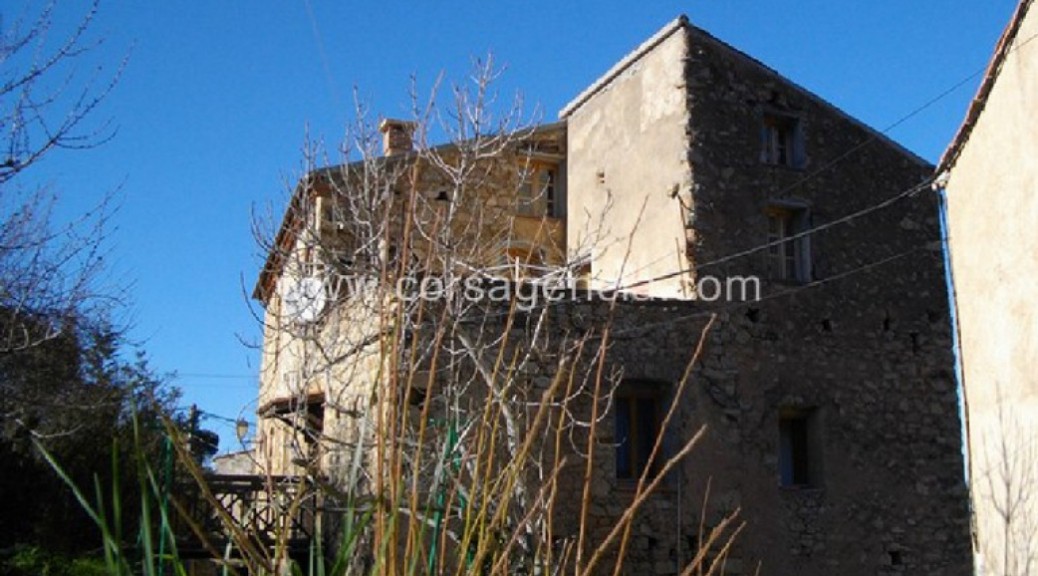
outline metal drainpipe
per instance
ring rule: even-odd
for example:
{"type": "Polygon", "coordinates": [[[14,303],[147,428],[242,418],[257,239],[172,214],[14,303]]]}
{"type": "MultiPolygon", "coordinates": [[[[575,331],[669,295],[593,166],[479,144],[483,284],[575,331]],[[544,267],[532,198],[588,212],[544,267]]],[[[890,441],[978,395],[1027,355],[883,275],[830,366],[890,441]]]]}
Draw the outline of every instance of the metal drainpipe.
{"type": "Polygon", "coordinates": [[[970,486],[970,478],[969,429],[967,403],[964,386],[964,377],[962,363],[962,353],[960,339],[960,329],[957,311],[957,297],[951,260],[949,238],[949,229],[947,215],[947,197],[946,186],[948,179],[948,173],[944,172],[935,179],[933,189],[937,195],[939,208],[939,217],[943,262],[946,272],[945,276],[952,331],[952,346],[960,422],[963,462],[963,475],[968,489],[970,486]]]}
{"type": "Polygon", "coordinates": [[[954,364],[960,422],[963,462],[963,473],[967,490],[970,521],[970,532],[974,564],[973,574],[984,574],[983,559],[977,547],[976,521],[972,495],[970,446],[968,401],[965,391],[964,376],[962,364],[962,352],[960,340],[960,327],[957,310],[957,296],[951,262],[947,205],[947,183],[949,179],[949,171],[943,171],[934,181],[933,188],[937,195],[939,204],[939,217],[943,259],[946,272],[946,284],[951,318],[954,364]]]}

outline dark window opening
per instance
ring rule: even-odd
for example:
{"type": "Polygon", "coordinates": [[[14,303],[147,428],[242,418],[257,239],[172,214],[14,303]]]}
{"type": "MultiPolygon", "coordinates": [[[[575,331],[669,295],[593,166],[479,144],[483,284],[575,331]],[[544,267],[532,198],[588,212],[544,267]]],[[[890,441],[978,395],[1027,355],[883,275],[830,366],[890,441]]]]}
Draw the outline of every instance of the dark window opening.
{"type": "Polygon", "coordinates": [[[538,185],[545,195],[545,204],[546,202],[545,213],[548,216],[555,216],[556,190],[556,175],[554,169],[546,169],[539,172],[540,181],[538,185]]]}
{"type": "Polygon", "coordinates": [[[780,114],[769,113],[764,116],[761,132],[761,161],[766,164],[802,168],[803,164],[803,141],[799,118],[780,114]]]}
{"type": "MultiPolygon", "coordinates": [[[[648,478],[653,478],[658,473],[662,459],[660,455],[650,460],[651,454],[659,433],[660,419],[662,415],[660,395],[657,388],[635,389],[636,383],[629,388],[618,391],[614,399],[615,409],[616,478],[637,480],[648,469],[648,478]]],[[[652,386],[647,383],[641,386],[652,386]]]]}
{"type": "Polygon", "coordinates": [[[818,437],[818,418],[815,410],[795,409],[787,409],[780,412],[779,425],[779,459],[780,485],[786,487],[816,487],[820,485],[820,477],[821,467],[818,437]]]}
{"type": "Polygon", "coordinates": [[[297,445],[304,453],[296,453],[292,459],[293,463],[302,465],[316,460],[321,452],[320,444],[324,433],[324,413],[325,405],[323,393],[313,393],[300,398],[296,397],[281,399],[270,403],[262,408],[259,412],[262,417],[277,419],[286,425],[297,436],[290,436],[291,442],[302,441],[297,445]]]}
{"type": "Polygon", "coordinates": [[[889,552],[890,564],[893,566],[901,566],[904,564],[903,557],[901,551],[894,550],[889,552]]]}
{"type": "Polygon", "coordinates": [[[324,404],[323,398],[318,400],[306,403],[306,418],[304,426],[304,436],[311,454],[315,454],[319,448],[319,444],[324,432],[324,404]]]}

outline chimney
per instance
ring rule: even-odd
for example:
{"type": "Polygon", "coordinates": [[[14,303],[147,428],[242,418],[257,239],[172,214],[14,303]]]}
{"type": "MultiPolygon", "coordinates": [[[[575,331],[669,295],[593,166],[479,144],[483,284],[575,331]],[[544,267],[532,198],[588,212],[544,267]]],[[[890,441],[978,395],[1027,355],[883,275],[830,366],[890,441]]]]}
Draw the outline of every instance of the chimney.
{"type": "Polygon", "coordinates": [[[396,119],[387,119],[382,120],[379,125],[379,130],[383,136],[383,153],[386,157],[409,152],[413,150],[412,138],[416,125],[414,122],[396,119]]]}

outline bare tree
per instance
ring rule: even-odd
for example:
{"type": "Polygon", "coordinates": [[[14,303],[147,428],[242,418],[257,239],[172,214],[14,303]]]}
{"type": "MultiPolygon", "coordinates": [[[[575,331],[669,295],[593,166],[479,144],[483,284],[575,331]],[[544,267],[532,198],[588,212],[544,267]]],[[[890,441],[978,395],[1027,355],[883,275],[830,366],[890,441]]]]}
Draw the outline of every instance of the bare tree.
{"type": "Polygon", "coordinates": [[[107,220],[110,215],[109,194],[102,194],[96,207],[73,222],[55,226],[52,214],[58,195],[48,187],[24,182],[33,167],[55,151],[87,148],[102,144],[115,133],[108,121],[94,121],[97,110],[118,81],[122,64],[108,74],[88,59],[101,42],[91,38],[90,29],[98,8],[96,0],[71,30],[62,30],[54,24],[55,2],[49,3],[36,13],[29,4],[19,13],[7,5],[0,15],[0,169],[0,353],[22,349],[57,336],[67,321],[101,298],[96,282],[100,271],[107,220]]]}
{"type": "MultiPolygon", "coordinates": [[[[562,222],[554,211],[561,200],[557,167],[566,154],[562,127],[527,122],[518,99],[500,109],[492,86],[499,73],[490,58],[477,63],[467,84],[435,88],[427,101],[412,87],[412,119],[374,121],[361,104],[336,164],[309,147],[304,172],[279,227],[256,226],[267,261],[255,294],[263,302],[264,366],[260,395],[261,439],[256,451],[260,469],[272,474],[304,474],[323,487],[327,510],[337,510],[339,541],[357,570],[519,573],[590,573],[613,561],[619,571],[636,511],[700,439],[702,432],[681,439],[673,453],[663,454],[662,430],[653,447],[653,471],[644,468],[631,507],[608,529],[583,530],[591,523],[587,490],[596,459],[616,448],[600,443],[597,429],[609,416],[621,371],[605,362],[610,345],[608,304],[595,328],[558,330],[547,301],[586,282],[584,264],[565,247],[562,222]],[[560,515],[574,521],[565,530],[557,525],[560,515]]],[[[703,543],[707,548],[727,541],[738,528],[730,518],[703,543]]],[[[253,546],[264,566],[279,566],[284,552],[269,557],[253,546]]],[[[673,418],[673,408],[662,422],[664,430],[673,418]]],[[[684,381],[673,396],[680,403],[684,381]]]]}
{"type": "Polygon", "coordinates": [[[986,566],[990,573],[1008,576],[1027,576],[1038,573],[1038,429],[1003,397],[1002,388],[998,385],[993,427],[984,429],[980,441],[980,474],[975,478],[974,493],[977,508],[979,539],[986,566]]]}
{"type": "MultiPolygon", "coordinates": [[[[117,286],[102,286],[102,266],[111,208],[112,192],[99,192],[95,207],[69,221],[58,222],[54,212],[60,195],[52,186],[34,179],[35,168],[52,154],[101,145],[115,134],[111,124],[98,116],[99,108],[119,80],[122,62],[107,72],[93,60],[101,40],[93,38],[91,28],[99,6],[95,0],[69,30],[56,23],[57,2],[0,7],[0,359],[51,343],[49,348],[32,352],[38,356],[54,353],[56,363],[69,346],[77,346],[75,330],[93,322],[106,323],[111,304],[120,297],[117,286]]],[[[56,397],[53,390],[19,384],[17,377],[0,379],[0,415],[5,423],[26,421],[27,405],[37,411],[75,401],[56,397]]]]}

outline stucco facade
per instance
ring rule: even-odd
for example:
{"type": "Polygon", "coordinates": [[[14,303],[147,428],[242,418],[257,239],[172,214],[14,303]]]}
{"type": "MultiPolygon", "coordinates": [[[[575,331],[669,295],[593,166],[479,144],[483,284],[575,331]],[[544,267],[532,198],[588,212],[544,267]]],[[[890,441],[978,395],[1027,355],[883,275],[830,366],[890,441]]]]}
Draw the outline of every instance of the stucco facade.
{"type": "MultiPolygon", "coordinates": [[[[637,419],[658,420],[662,402],[674,396],[707,318],[717,315],[665,443],[669,452],[705,424],[704,442],[669,475],[638,517],[627,554],[627,573],[677,574],[697,547],[701,518],[711,527],[736,508],[747,523],[725,565],[727,574],[867,575],[894,573],[951,576],[970,574],[969,510],[963,475],[959,414],[936,198],[927,193],[933,167],[767,67],[679,17],[622,60],[561,112],[557,145],[536,160],[557,168],[553,200],[565,208],[535,220],[513,213],[518,183],[506,176],[491,178],[462,212],[499,208],[504,220],[486,219],[494,230],[527,230],[523,248],[542,246],[538,261],[577,273],[573,277],[595,289],[613,288],[654,298],[650,302],[620,304],[615,311],[590,295],[558,302],[514,325],[491,313],[480,329],[509,335],[508,349],[536,349],[521,371],[522,399],[533,399],[560,372],[560,358],[546,346],[579,334],[601,339],[612,315],[612,344],[601,358],[622,400],[609,404],[596,437],[588,535],[600,540],[631,501],[640,453],[629,439],[637,419]]],[[[349,374],[327,364],[294,388],[321,395],[324,410],[322,433],[347,441],[362,437],[356,412],[379,409],[372,393],[385,366],[378,349],[391,301],[337,300],[311,329],[309,345],[278,327],[280,290],[260,287],[269,318],[261,405],[275,407],[289,392],[278,384],[307,367],[284,362],[281,350],[301,359],[321,347],[352,358],[349,374]]],[[[577,541],[583,470],[578,459],[559,473],[559,541],[577,541]]],[[[330,477],[340,474],[350,454],[332,444],[321,454],[330,477]]],[[[265,436],[270,459],[286,442],[272,410],[265,436]]],[[[438,199],[443,185],[416,177],[412,189],[438,199]]],[[[285,281],[285,269],[267,266],[268,287],[285,281]]],[[[456,379],[479,370],[460,361],[448,374],[456,379]]],[[[498,158],[509,174],[518,163],[514,154],[498,158]]],[[[491,243],[483,263],[510,245],[491,243]]],[[[496,343],[480,349],[493,357],[496,343]]]]}
{"type": "Polygon", "coordinates": [[[942,162],[940,172],[947,207],[948,243],[958,320],[960,353],[968,422],[971,490],[976,517],[977,548],[985,574],[1023,574],[1025,563],[1038,566],[1038,544],[1034,530],[1038,522],[1038,382],[1035,372],[1038,344],[1038,244],[1033,230],[1038,218],[1038,163],[1034,160],[1038,144],[1038,47],[1031,41],[1038,32],[1038,15],[1029,0],[1020,4],[997,49],[987,75],[963,127],[942,162]]]}
{"type": "MultiPolygon", "coordinates": [[[[687,194],[691,177],[687,155],[689,115],[684,79],[684,64],[688,49],[686,38],[671,26],[662,30],[581,95],[560,114],[567,121],[569,210],[567,225],[570,258],[590,258],[593,286],[602,288],[621,287],[688,266],[684,245],[684,214],[678,193],[687,194]]],[[[631,289],[656,295],[685,296],[689,294],[679,278],[631,289]]]]}

